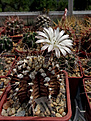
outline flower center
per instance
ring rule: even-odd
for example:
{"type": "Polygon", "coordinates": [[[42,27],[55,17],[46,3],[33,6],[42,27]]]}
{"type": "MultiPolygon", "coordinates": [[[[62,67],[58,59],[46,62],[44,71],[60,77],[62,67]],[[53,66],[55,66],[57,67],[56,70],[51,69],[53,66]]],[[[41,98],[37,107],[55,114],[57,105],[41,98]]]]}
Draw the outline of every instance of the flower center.
{"type": "Polygon", "coordinates": [[[53,38],[53,46],[56,46],[57,45],[57,41],[56,38],[53,38]]]}

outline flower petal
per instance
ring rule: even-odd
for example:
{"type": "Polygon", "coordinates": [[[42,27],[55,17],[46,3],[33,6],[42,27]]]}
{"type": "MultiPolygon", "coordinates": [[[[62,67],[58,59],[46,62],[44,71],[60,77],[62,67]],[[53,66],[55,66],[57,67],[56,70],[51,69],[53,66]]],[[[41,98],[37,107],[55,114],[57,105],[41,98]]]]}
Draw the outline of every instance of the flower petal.
{"type": "Polygon", "coordinates": [[[55,38],[57,38],[59,34],[59,27],[55,30],[54,31],[55,38]]]}
{"type": "Polygon", "coordinates": [[[65,50],[62,46],[58,45],[57,46],[61,52],[64,56],[66,55],[66,51],[65,50]]]}
{"type": "Polygon", "coordinates": [[[36,43],[49,43],[51,42],[47,39],[39,39],[41,40],[37,40],[36,43]]]}
{"type": "Polygon", "coordinates": [[[42,50],[46,50],[47,49],[49,45],[48,44],[44,45],[41,49],[42,50]]]}
{"type": "Polygon", "coordinates": [[[48,50],[49,53],[53,48],[53,45],[49,45],[48,50]]]}
{"type": "Polygon", "coordinates": [[[53,30],[50,26],[49,29],[49,30],[51,34],[53,34],[53,30]]]}
{"type": "Polygon", "coordinates": [[[69,53],[71,53],[71,50],[67,47],[62,47],[69,53]]]}
{"type": "Polygon", "coordinates": [[[43,29],[44,33],[48,36],[49,39],[49,34],[50,36],[49,31],[49,30],[45,28],[43,29]]]}
{"type": "Polygon", "coordinates": [[[59,42],[59,40],[63,35],[65,32],[63,29],[58,35],[57,39],[59,42]]]}
{"type": "Polygon", "coordinates": [[[59,33],[59,26],[56,31],[57,36],[59,33]]]}
{"type": "Polygon", "coordinates": [[[66,51],[65,50],[61,48],[60,50],[63,55],[65,56],[66,55],[66,51]]]}
{"type": "Polygon", "coordinates": [[[55,48],[55,53],[57,58],[60,58],[60,50],[57,48],[55,48]]]}
{"type": "Polygon", "coordinates": [[[60,46],[68,46],[69,47],[73,45],[72,43],[68,43],[64,44],[65,43],[59,43],[60,46]]]}
{"type": "Polygon", "coordinates": [[[50,26],[49,29],[49,34],[51,40],[53,37],[53,30],[50,26]]]}
{"type": "Polygon", "coordinates": [[[59,43],[59,44],[63,46],[64,44],[64,46],[68,46],[73,45],[72,42],[72,40],[64,40],[59,43]]]}
{"type": "Polygon", "coordinates": [[[48,39],[48,37],[45,33],[38,31],[38,33],[37,31],[38,35],[48,39]]]}
{"type": "Polygon", "coordinates": [[[61,42],[69,43],[72,43],[73,41],[69,39],[67,39],[61,42]]]}
{"type": "Polygon", "coordinates": [[[44,37],[40,36],[35,36],[35,38],[40,39],[44,39],[44,37]]]}
{"type": "Polygon", "coordinates": [[[68,39],[69,35],[63,35],[61,38],[60,37],[58,41],[60,42],[66,39],[68,39]]]}

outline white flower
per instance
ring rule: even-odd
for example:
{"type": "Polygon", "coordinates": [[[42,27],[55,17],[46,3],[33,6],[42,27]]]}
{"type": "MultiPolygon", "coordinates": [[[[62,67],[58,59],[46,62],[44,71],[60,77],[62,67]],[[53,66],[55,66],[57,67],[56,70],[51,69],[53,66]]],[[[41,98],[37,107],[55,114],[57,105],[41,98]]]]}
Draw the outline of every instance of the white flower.
{"type": "Polygon", "coordinates": [[[72,45],[72,40],[69,39],[69,35],[64,35],[65,31],[61,30],[63,31],[59,32],[59,28],[57,28],[57,29],[53,31],[53,30],[50,26],[48,29],[44,28],[43,32],[38,31],[37,34],[38,32],[38,36],[35,37],[40,40],[35,41],[37,42],[35,43],[42,43],[45,45],[40,49],[43,50],[44,50],[48,48],[48,52],[55,50],[55,53],[58,59],[60,56],[60,52],[65,56],[67,52],[69,53],[72,51],[68,48],[71,48],[73,44],[72,45]]]}

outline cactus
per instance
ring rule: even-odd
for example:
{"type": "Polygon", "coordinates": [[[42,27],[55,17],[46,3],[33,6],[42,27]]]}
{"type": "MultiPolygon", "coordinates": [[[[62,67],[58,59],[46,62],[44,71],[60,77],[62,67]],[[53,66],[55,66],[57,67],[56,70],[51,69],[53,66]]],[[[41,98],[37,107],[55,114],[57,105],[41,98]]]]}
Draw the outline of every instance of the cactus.
{"type": "Polygon", "coordinates": [[[24,34],[23,33],[23,37],[22,42],[28,46],[28,48],[37,48],[37,46],[35,42],[36,40],[35,35],[36,37],[36,33],[34,32],[28,32],[24,34]]]}
{"type": "Polygon", "coordinates": [[[89,59],[87,63],[87,66],[90,67],[91,67],[91,59],[89,59]]]}
{"type": "Polygon", "coordinates": [[[22,19],[19,19],[19,17],[14,16],[6,18],[4,25],[6,28],[6,34],[11,36],[23,33],[23,31],[24,23],[22,19]]]}
{"type": "Polygon", "coordinates": [[[77,58],[75,54],[71,54],[73,55],[68,55],[64,57],[63,56],[58,59],[60,67],[60,69],[66,70],[68,72],[68,76],[71,77],[74,75],[75,76],[81,76],[80,70],[79,66],[80,67],[78,58],[77,58]]]}
{"type": "Polygon", "coordinates": [[[50,18],[48,16],[44,15],[40,15],[37,17],[36,24],[35,28],[38,29],[42,29],[44,27],[48,28],[50,24],[50,18]]]}
{"type": "Polygon", "coordinates": [[[0,37],[0,53],[4,51],[8,51],[8,50],[12,49],[13,46],[12,39],[11,39],[5,35],[6,36],[0,37]]]}

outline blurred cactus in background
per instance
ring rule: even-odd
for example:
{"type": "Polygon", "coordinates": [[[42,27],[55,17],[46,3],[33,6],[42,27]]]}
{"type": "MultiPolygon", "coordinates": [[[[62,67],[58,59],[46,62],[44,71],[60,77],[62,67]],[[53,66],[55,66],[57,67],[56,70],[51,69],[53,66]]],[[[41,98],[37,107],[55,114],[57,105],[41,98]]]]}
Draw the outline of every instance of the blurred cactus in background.
{"type": "Polygon", "coordinates": [[[13,46],[12,39],[11,39],[5,35],[6,36],[0,37],[0,53],[4,51],[6,51],[11,50],[13,46]]]}
{"type": "Polygon", "coordinates": [[[44,29],[42,28],[45,27],[47,28],[51,25],[50,24],[51,19],[46,15],[40,15],[37,17],[35,29],[38,30],[44,29]]]}
{"type": "Polygon", "coordinates": [[[5,21],[4,25],[6,29],[6,34],[11,36],[16,35],[23,33],[23,29],[24,25],[23,19],[21,19],[17,16],[9,16],[11,17],[7,17],[5,21]]]}

